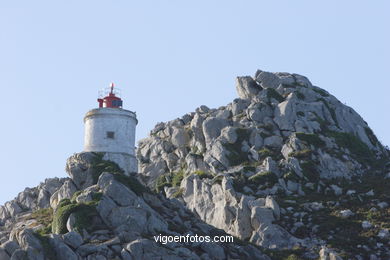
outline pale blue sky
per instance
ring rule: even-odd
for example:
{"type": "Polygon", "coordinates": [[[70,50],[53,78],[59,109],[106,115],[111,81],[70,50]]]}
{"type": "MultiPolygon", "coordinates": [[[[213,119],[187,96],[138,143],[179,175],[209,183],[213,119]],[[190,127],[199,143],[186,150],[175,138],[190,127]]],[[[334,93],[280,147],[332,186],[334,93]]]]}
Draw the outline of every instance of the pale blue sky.
{"type": "Polygon", "coordinates": [[[226,1],[156,1],[0,1],[0,77],[2,122],[0,129],[1,146],[0,163],[0,204],[13,198],[27,186],[32,187],[49,177],[66,176],[64,169],[66,159],[73,153],[82,151],[83,141],[83,116],[88,110],[97,106],[97,91],[113,81],[122,89],[125,108],[136,111],[139,119],[137,139],[144,138],[157,122],[171,120],[193,110],[203,104],[213,108],[224,105],[236,98],[234,79],[240,75],[253,75],[257,69],[300,73],[309,77],[312,83],[326,89],[361,114],[384,144],[390,144],[389,124],[390,68],[389,1],[226,1]]]}

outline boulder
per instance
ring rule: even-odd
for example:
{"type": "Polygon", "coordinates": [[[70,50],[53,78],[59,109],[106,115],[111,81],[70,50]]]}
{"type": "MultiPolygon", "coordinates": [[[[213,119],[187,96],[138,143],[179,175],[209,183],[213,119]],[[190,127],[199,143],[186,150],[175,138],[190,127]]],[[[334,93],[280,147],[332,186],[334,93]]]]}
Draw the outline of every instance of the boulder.
{"type": "Polygon", "coordinates": [[[281,81],[279,77],[276,74],[268,72],[263,71],[259,73],[258,74],[256,77],[256,82],[258,82],[262,88],[272,88],[276,89],[281,83],[281,81]]]}
{"type": "Polygon", "coordinates": [[[246,77],[237,77],[236,80],[236,89],[238,94],[241,99],[250,99],[257,95],[262,89],[256,82],[253,78],[249,76],[244,76],[246,77]]]}

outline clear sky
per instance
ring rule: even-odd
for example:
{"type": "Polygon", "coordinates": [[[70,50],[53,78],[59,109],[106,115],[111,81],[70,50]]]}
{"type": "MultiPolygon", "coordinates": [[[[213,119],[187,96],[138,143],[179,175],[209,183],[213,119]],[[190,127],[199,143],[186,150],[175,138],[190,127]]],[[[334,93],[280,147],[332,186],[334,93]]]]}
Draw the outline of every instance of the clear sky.
{"type": "Polygon", "coordinates": [[[38,1],[0,1],[0,75],[1,101],[0,204],[13,198],[26,187],[32,187],[49,177],[66,177],[64,169],[67,157],[83,149],[83,116],[90,109],[95,108],[98,90],[108,86],[112,80],[122,90],[125,108],[136,111],[138,116],[137,139],[145,138],[157,122],[175,119],[203,104],[213,108],[225,105],[237,97],[234,82],[236,76],[253,75],[257,69],[298,73],[306,76],[316,85],[326,89],[361,114],[384,144],[390,145],[389,99],[390,95],[390,30],[390,1],[264,1],[256,0],[184,1],[178,0],[106,1],[97,0],[38,1]]]}

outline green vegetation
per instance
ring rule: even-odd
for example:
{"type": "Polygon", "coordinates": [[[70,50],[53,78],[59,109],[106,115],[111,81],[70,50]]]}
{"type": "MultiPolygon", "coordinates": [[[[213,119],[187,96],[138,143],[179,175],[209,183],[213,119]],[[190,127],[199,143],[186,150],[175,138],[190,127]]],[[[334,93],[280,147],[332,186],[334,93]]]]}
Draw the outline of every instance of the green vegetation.
{"type": "Polygon", "coordinates": [[[368,137],[370,141],[373,145],[377,145],[381,143],[379,141],[373,132],[369,127],[365,127],[365,132],[368,137]]]}
{"type": "Polygon", "coordinates": [[[260,172],[248,178],[248,180],[256,184],[268,184],[268,186],[272,186],[274,184],[278,182],[278,178],[273,172],[267,171],[265,172],[260,172]]]}
{"type": "Polygon", "coordinates": [[[213,175],[212,174],[201,170],[198,170],[196,171],[192,174],[198,175],[200,179],[209,178],[213,178],[213,175]]]}
{"type": "Polygon", "coordinates": [[[263,147],[265,148],[260,149],[258,152],[260,160],[264,160],[265,158],[270,157],[276,161],[280,159],[281,155],[281,153],[277,151],[269,149],[270,148],[263,147]]]}
{"type": "Polygon", "coordinates": [[[184,191],[184,189],[183,188],[179,188],[177,191],[172,194],[172,197],[175,198],[181,197],[184,191]]]}
{"type": "Polygon", "coordinates": [[[108,172],[114,174],[123,174],[124,172],[116,163],[111,161],[105,160],[103,160],[104,154],[105,153],[100,153],[94,152],[95,157],[92,163],[93,175],[93,180],[94,184],[96,184],[100,176],[103,172],[108,172]]]}
{"type": "Polygon", "coordinates": [[[67,232],[66,223],[70,215],[74,212],[76,220],[75,226],[75,230],[80,233],[84,228],[87,229],[90,223],[90,217],[91,217],[97,214],[96,209],[97,202],[93,201],[88,203],[74,203],[67,201],[62,200],[59,204],[53,217],[52,228],[52,232],[56,234],[63,234],[67,232]]]}
{"type": "MultiPolygon", "coordinates": [[[[298,238],[316,237],[325,241],[328,247],[334,249],[344,259],[353,259],[356,255],[360,255],[364,259],[369,259],[370,255],[373,251],[377,253],[380,259],[387,259],[385,253],[385,247],[378,248],[376,243],[387,243],[387,240],[383,240],[377,236],[378,232],[382,229],[386,229],[390,228],[390,208],[381,208],[377,206],[378,202],[384,201],[388,202],[390,199],[388,188],[390,184],[390,179],[384,179],[382,175],[370,174],[349,179],[345,179],[321,180],[325,185],[320,185],[323,189],[327,187],[331,184],[336,184],[345,190],[356,190],[356,195],[348,195],[344,193],[338,196],[330,193],[325,196],[323,192],[310,191],[303,196],[298,196],[281,194],[277,197],[277,201],[280,206],[284,208],[291,207],[294,209],[290,212],[286,212],[285,218],[275,222],[290,231],[295,222],[293,215],[297,212],[302,212],[304,204],[314,202],[321,203],[325,207],[312,211],[300,219],[305,224],[291,233],[298,238]],[[349,209],[355,214],[347,218],[342,218],[339,211],[349,209]],[[362,222],[367,220],[372,224],[372,228],[366,229],[362,228],[362,222]],[[375,196],[364,196],[363,194],[371,190],[374,191],[375,196]],[[367,247],[358,247],[358,245],[364,245],[367,247]],[[375,212],[372,208],[376,208],[375,212]]],[[[266,252],[272,259],[288,259],[287,257],[293,254],[302,259],[306,259],[299,251],[293,252],[275,250],[271,250],[266,252]]]]}
{"type": "Polygon", "coordinates": [[[34,235],[40,242],[42,246],[45,258],[46,259],[50,260],[54,260],[58,259],[57,255],[55,251],[49,242],[49,238],[47,235],[43,234],[40,232],[35,232],[34,235]]]}
{"type": "Polygon", "coordinates": [[[275,249],[265,249],[264,252],[265,253],[269,256],[270,256],[272,260],[301,260],[305,259],[303,256],[303,255],[306,251],[307,250],[297,247],[296,248],[290,249],[279,249],[281,250],[275,249]]]}
{"type": "Polygon", "coordinates": [[[312,88],[312,90],[324,97],[328,97],[329,95],[325,90],[318,88],[314,88],[316,87],[312,88]]]}
{"type": "Polygon", "coordinates": [[[152,192],[150,190],[138,181],[138,179],[133,176],[129,176],[121,174],[114,174],[114,179],[123,184],[130,189],[139,196],[141,196],[144,192],[148,193],[152,192]]]}
{"type": "Polygon", "coordinates": [[[75,202],[77,198],[82,192],[81,190],[77,191],[72,195],[71,201],[70,199],[71,202],[75,202]]]}
{"type": "Polygon", "coordinates": [[[308,149],[303,149],[305,150],[296,151],[289,153],[290,158],[291,157],[294,157],[298,159],[309,159],[312,153],[312,150],[308,149]]]}
{"type": "Polygon", "coordinates": [[[320,175],[317,170],[316,167],[315,163],[312,161],[305,161],[300,164],[303,174],[309,181],[314,182],[318,182],[320,178],[320,175]]]}
{"type": "Polygon", "coordinates": [[[362,164],[372,164],[374,160],[375,162],[375,157],[373,153],[366,144],[362,141],[356,136],[350,133],[330,131],[327,132],[329,136],[334,138],[338,146],[347,149],[351,152],[352,157],[362,164]]]}
{"type": "Polygon", "coordinates": [[[315,134],[310,134],[301,132],[297,132],[296,135],[297,138],[309,144],[309,145],[313,145],[318,148],[319,147],[323,147],[327,144],[317,135],[315,134]]]}
{"type": "Polygon", "coordinates": [[[39,224],[43,226],[44,227],[36,231],[41,235],[50,234],[51,232],[51,227],[53,219],[53,209],[51,208],[43,208],[45,209],[40,209],[33,212],[31,214],[29,217],[29,219],[35,219],[39,224]]]}
{"type": "Polygon", "coordinates": [[[184,177],[184,170],[181,170],[177,172],[172,174],[172,186],[175,187],[179,186],[184,177]]]}
{"type": "Polygon", "coordinates": [[[170,187],[172,186],[171,181],[171,177],[167,174],[161,174],[156,180],[155,184],[155,188],[156,192],[160,192],[164,190],[164,187],[170,187]]]}
{"type": "Polygon", "coordinates": [[[338,127],[338,122],[336,114],[335,109],[331,107],[330,106],[326,100],[322,98],[318,98],[320,99],[317,99],[317,101],[322,101],[322,102],[328,110],[329,111],[331,115],[333,120],[336,124],[338,127]]]}
{"type": "Polygon", "coordinates": [[[239,128],[236,130],[237,136],[237,140],[234,144],[227,143],[222,145],[228,150],[227,159],[228,159],[231,166],[236,166],[241,164],[244,162],[248,161],[248,154],[241,151],[242,143],[245,140],[249,139],[249,135],[250,133],[248,129],[243,128],[239,128]]]}
{"type": "Polygon", "coordinates": [[[175,187],[179,186],[185,175],[185,174],[183,169],[177,172],[167,173],[159,176],[156,180],[155,186],[155,190],[156,192],[160,192],[164,190],[164,187],[175,187]]]}
{"type": "Polygon", "coordinates": [[[239,172],[235,174],[234,177],[232,185],[235,191],[242,192],[244,187],[245,186],[247,181],[245,177],[242,173],[239,172]]]}
{"type": "Polygon", "coordinates": [[[266,91],[267,89],[267,98],[269,99],[273,98],[277,100],[279,102],[283,102],[285,100],[275,89],[271,88],[267,88],[266,91]]]}
{"type": "Polygon", "coordinates": [[[283,175],[283,179],[287,181],[288,180],[292,181],[297,182],[299,181],[299,177],[293,172],[288,172],[283,175]]]}

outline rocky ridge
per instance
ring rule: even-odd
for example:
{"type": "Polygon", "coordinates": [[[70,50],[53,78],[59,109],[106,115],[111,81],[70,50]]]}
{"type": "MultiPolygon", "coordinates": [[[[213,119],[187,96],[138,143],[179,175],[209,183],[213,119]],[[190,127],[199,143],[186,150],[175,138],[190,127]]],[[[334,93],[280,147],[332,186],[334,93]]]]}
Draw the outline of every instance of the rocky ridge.
{"type": "MultiPolygon", "coordinates": [[[[312,85],[306,77],[297,74],[283,73],[272,73],[258,70],[254,76],[237,77],[236,86],[239,97],[225,106],[215,109],[202,106],[180,118],[164,123],[157,124],[148,137],[140,141],[138,149],[139,169],[143,182],[153,189],[162,192],[169,198],[175,198],[206,222],[244,240],[269,249],[302,247],[306,249],[328,245],[327,237],[318,234],[318,220],[310,218],[311,212],[321,212],[328,215],[355,202],[356,196],[361,204],[370,193],[358,185],[367,177],[379,180],[379,186],[386,182],[384,176],[388,172],[389,152],[378,140],[365,121],[351,108],[343,104],[324,89],[312,85]],[[302,229],[313,229],[302,234],[302,229]],[[354,188],[365,191],[358,194],[354,188]],[[338,202],[345,196],[345,203],[338,202]],[[296,210],[297,206],[304,208],[296,210]]],[[[389,192],[383,192],[380,197],[389,203],[389,192]]],[[[388,254],[388,250],[383,250],[382,254],[388,254]]],[[[375,245],[371,252],[378,249],[375,245]]]]}
{"type": "Polygon", "coordinates": [[[169,122],[157,124],[148,137],[140,141],[137,151],[139,174],[124,175],[121,165],[109,160],[109,154],[93,153],[78,153],[67,159],[66,170],[70,177],[49,179],[34,188],[27,188],[13,200],[0,207],[0,259],[238,259],[333,259],[388,259],[390,255],[390,195],[388,189],[390,183],[389,150],[380,143],[365,121],[351,108],[344,105],[328,92],[311,84],[306,77],[295,74],[257,71],[254,77],[237,77],[236,86],[239,98],[227,105],[214,110],[202,105],[194,112],[169,122]],[[234,243],[155,243],[153,236],[160,235],[234,235],[234,243]]]}
{"type": "Polygon", "coordinates": [[[207,224],[197,218],[181,204],[154,193],[138,182],[135,176],[126,176],[116,164],[102,159],[104,154],[80,153],[69,157],[66,168],[71,178],[61,179],[48,179],[36,188],[25,190],[14,200],[0,207],[2,224],[0,235],[0,260],[12,259],[30,260],[47,259],[72,260],[85,259],[122,259],[126,260],[137,259],[270,259],[256,247],[248,244],[194,242],[190,243],[156,243],[153,236],[164,235],[227,235],[226,233],[207,224]],[[47,191],[46,199],[37,196],[37,192],[47,191]]]}

